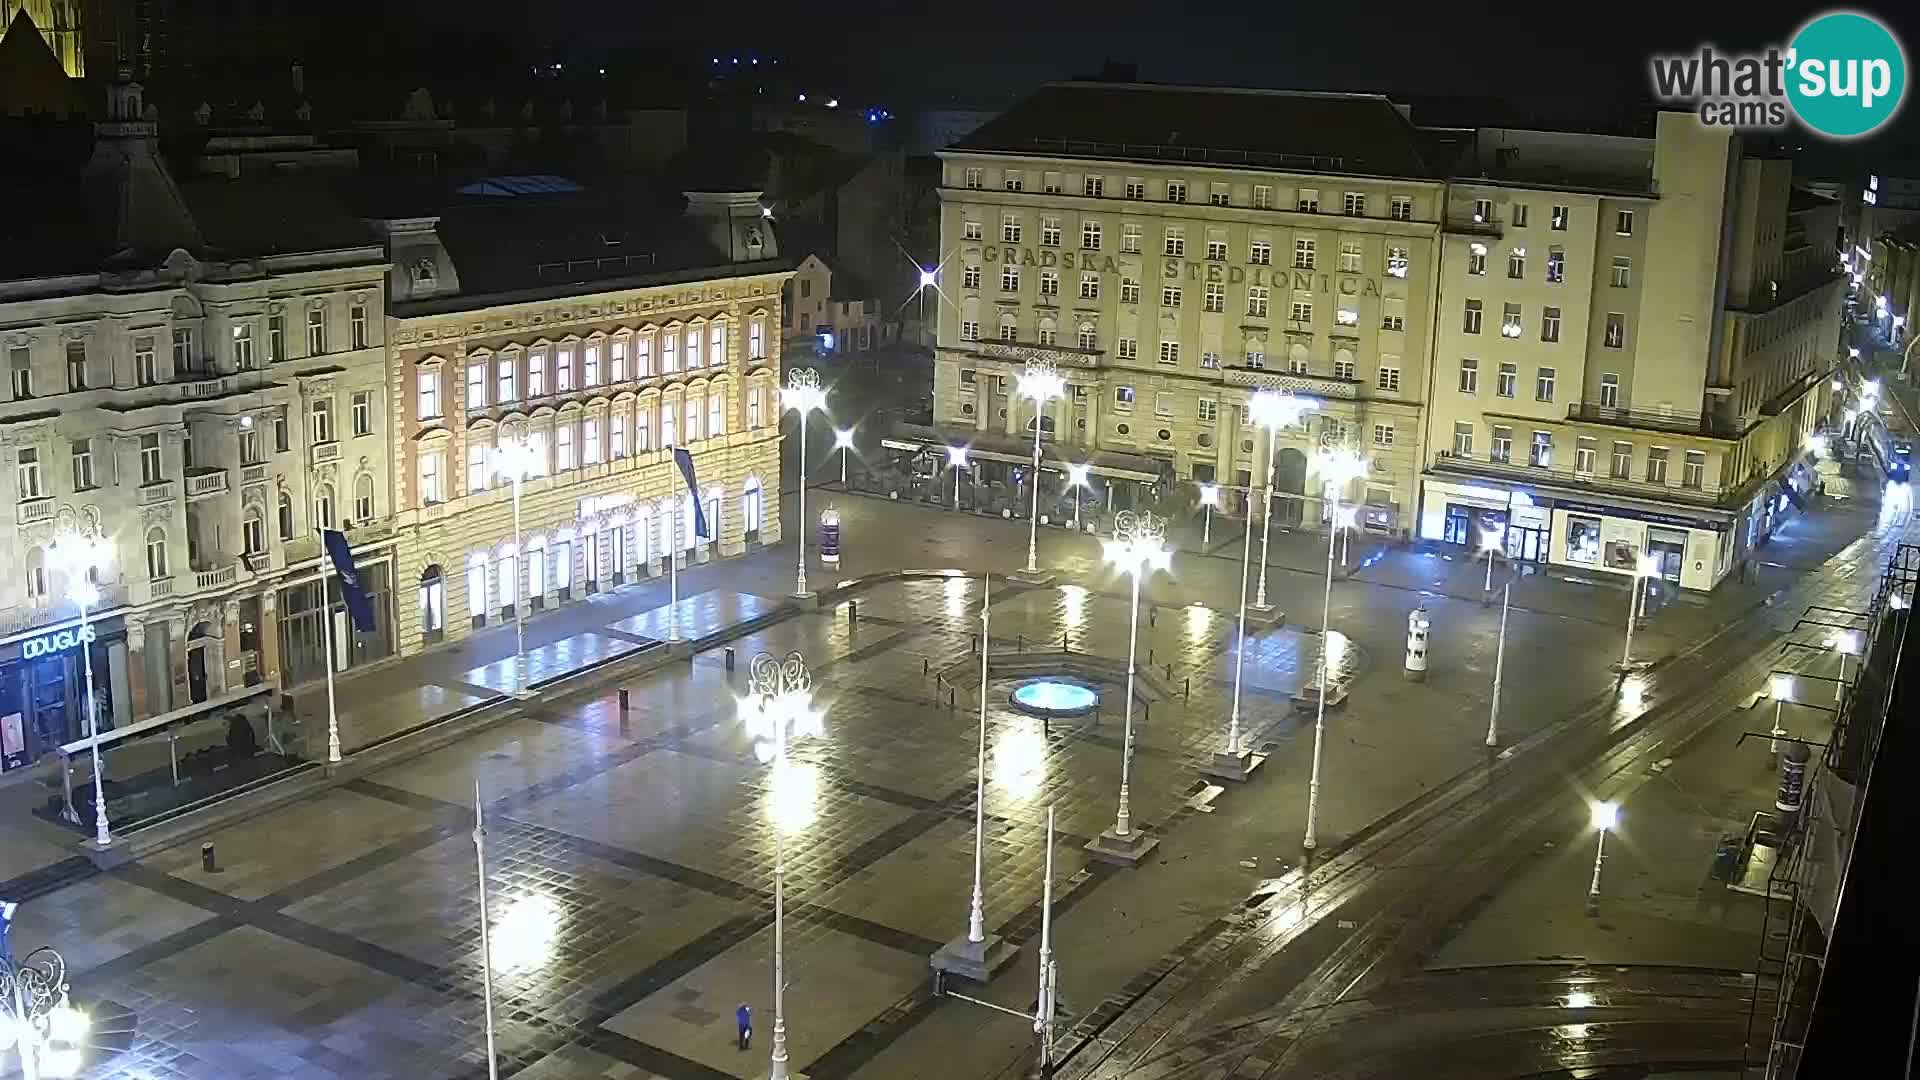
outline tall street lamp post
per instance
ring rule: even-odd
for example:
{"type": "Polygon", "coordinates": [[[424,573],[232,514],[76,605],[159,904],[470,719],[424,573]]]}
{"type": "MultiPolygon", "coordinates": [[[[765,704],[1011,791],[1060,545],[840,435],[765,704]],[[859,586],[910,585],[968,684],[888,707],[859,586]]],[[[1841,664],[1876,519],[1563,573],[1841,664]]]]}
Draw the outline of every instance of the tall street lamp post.
{"type": "Polygon", "coordinates": [[[1047,405],[1052,400],[1064,395],[1066,382],[1052,361],[1036,360],[1028,364],[1016,383],[1017,392],[1034,402],[1034,435],[1032,469],[1030,479],[1031,495],[1030,529],[1026,573],[1037,574],[1037,518],[1039,491],[1041,480],[1042,431],[1047,405]]]}
{"type": "Polygon", "coordinates": [[[1114,536],[1103,545],[1106,560],[1132,576],[1128,659],[1120,789],[1115,825],[1088,844],[1088,850],[1096,857],[1134,867],[1159,841],[1145,836],[1131,827],[1130,802],[1130,768],[1134,745],[1133,724],[1138,615],[1142,577],[1156,569],[1166,569],[1170,564],[1170,554],[1163,544],[1166,521],[1147,512],[1124,510],[1116,514],[1114,536]]]}
{"type": "Polygon", "coordinates": [[[1631,652],[1634,630],[1639,614],[1640,595],[1646,579],[1659,571],[1659,561],[1652,556],[1640,555],[1636,562],[1634,577],[1629,593],[1628,616],[1622,658],[1617,670],[1624,674],[1632,669],[1631,652]]]}
{"type": "Polygon", "coordinates": [[[1484,743],[1490,749],[1498,745],[1498,726],[1501,702],[1504,650],[1510,606],[1512,579],[1510,574],[1503,586],[1501,615],[1496,650],[1496,659],[1488,728],[1484,743]]]}
{"type": "MultiPolygon", "coordinates": [[[[1320,648],[1316,716],[1310,774],[1308,806],[1303,847],[1311,851],[1317,844],[1317,815],[1321,782],[1320,778],[1326,702],[1330,672],[1330,604],[1334,557],[1334,535],[1330,529],[1326,580],[1323,598],[1322,644],[1320,648]]],[[[1318,456],[1318,472],[1331,500],[1331,519],[1337,520],[1341,496],[1350,483],[1365,476],[1368,470],[1365,458],[1350,449],[1322,450],[1318,456]]]]}
{"type": "Polygon", "coordinates": [[[1202,483],[1199,488],[1199,500],[1203,508],[1203,534],[1202,547],[1203,551],[1210,546],[1210,528],[1212,512],[1219,502],[1219,485],[1212,483],[1202,483]]]}
{"type": "Polygon", "coordinates": [[[1318,407],[1318,400],[1280,391],[1261,390],[1254,393],[1249,401],[1249,416],[1253,423],[1266,430],[1268,449],[1264,486],[1262,541],[1262,565],[1259,575],[1254,606],[1263,610],[1268,609],[1266,585],[1270,540],[1271,513],[1275,474],[1275,442],[1278,431],[1298,422],[1304,413],[1318,407]]]}
{"type": "Polygon", "coordinates": [[[0,1054],[11,1048],[18,1050],[23,1080],[59,1080],[76,1076],[84,1063],[84,1048],[91,1022],[86,1014],[70,1005],[66,963],[60,954],[50,947],[41,947],[25,955],[17,964],[9,956],[0,956],[0,1054]]]}
{"type": "Polygon", "coordinates": [[[782,395],[783,408],[795,410],[799,415],[799,468],[797,540],[798,555],[797,564],[796,595],[808,594],[806,567],[806,521],[805,498],[808,480],[806,468],[806,419],[809,412],[825,409],[825,391],[820,388],[818,371],[811,368],[796,368],[789,372],[788,383],[782,395]]]}
{"type": "MultiPolygon", "coordinates": [[[[781,659],[766,653],[755,655],[749,666],[749,693],[741,699],[739,707],[753,740],[757,757],[772,768],[771,798],[778,804],[782,787],[794,784],[788,752],[791,742],[822,734],[822,715],[812,707],[810,670],[799,652],[791,652],[781,659]]],[[[774,1021],[769,1080],[788,1080],[789,1064],[784,1006],[784,836],[787,829],[800,823],[787,820],[777,804],[772,824],[775,836],[773,993],[774,1021]]]]}
{"type": "Polygon", "coordinates": [[[1068,476],[1069,486],[1074,489],[1074,529],[1077,533],[1081,532],[1081,503],[1080,490],[1090,488],[1089,479],[1090,465],[1076,463],[1068,465],[1068,476]]]}
{"type": "Polygon", "coordinates": [[[841,453],[840,481],[844,490],[848,481],[848,456],[853,446],[854,429],[835,429],[835,446],[841,453]]]}
{"type": "Polygon", "coordinates": [[[1606,834],[1618,825],[1618,805],[1612,802],[1594,802],[1591,807],[1591,822],[1596,832],[1596,852],[1587,897],[1587,909],[1590,914],[1597,912],[1602,868],[1604,857],[1604,842],[1606,834]]]}
{"type": "Polygon", "coordinates": [[[496,451],[496,472],[506,474],[512,483],[512,508],[514,543],[514,565],[513,599],[515,616],[516,652],[514,694],[523,697],[528,694],[527,657],[524,629],[525,602],[521,593],[522,583],[528,579],[525,569],[526,553],[523,548],[521,508],[524,481],[527,476],[537,474],[542,464],[533,445],[523,436],[510,443],[502,444],[496,451]]]}
{"type": "Polygon", "coordinates": [[[1263,759],[1257,758],[1243,745],[1240,719],[1246,636],[1246,626],[1253,514],[1250,500],[1244,528],[1242,577],[1239,591],[1234,676],[1229,726],[1225,749],[1215,754],[1206,772],[1215,777],[1243,782],[1263,759]]]}
{"type": "MultiPolygon", "coordinates": [[[[77,605],[85,690],[83,697],[94,782],[96,843],[101,848],[109,847],[112,841],[105,802],[98,728],[98,712],[92,662],[93,633],[89,620],[90,609],[100,602],[100,594],[94,578],[111,560],[111,548],[100,535],[71,533],[58,539],[50,550],[51,561],[62,573],[68,584],[69,594],[77,605]]],[[[77,814],[70,805],[65,813],[78,825],[77,814]]]]}

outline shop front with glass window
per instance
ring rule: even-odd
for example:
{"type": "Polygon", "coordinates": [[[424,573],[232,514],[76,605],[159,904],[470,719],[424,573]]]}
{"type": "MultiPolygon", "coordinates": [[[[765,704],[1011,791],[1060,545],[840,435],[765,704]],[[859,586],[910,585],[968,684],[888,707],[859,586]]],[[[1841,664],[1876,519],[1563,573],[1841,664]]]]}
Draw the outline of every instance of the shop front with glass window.
{"type": "Polygon", "coordinates": [[[102,731],[131,720],[131,696],[127,681],[127,649],[124,619],[116,617],[90,623],[84,635],[77,625],[31,633],[0,646],[0,772],[26,767],[54,748],[86,736],[85,654],[91,652],[94,693],[102,731]]]}
{"type": "Polygon", "coordinates": [[[335,671],[345,671],[393,656],[392,556],[384,554],[372,557],[362,556],[356,560],[358,573],[373,608],[375,628],[370,632],[355,630],[345,604],[338,576],[330,572],[325,575],[326,601],[322,602],[322,579],[316,578],[280,589],[278,600],[278,618],[284,685],[295,686],[325,677],[327,639],[323,611],[331,612],[335,671]]]}
{"type": "Polygon", "coordinates": [[[1557,499],[1551,522],[1552,563],[1599,572],[1623,575],[1634,575],[1643,555],[1654,558],[1657,577],[1688,590],[1709,591],[1726,574],[1731,563],[1735,536],[1731,523],[1691,518],[1651,510],[1584,503],[1557,499]]]}

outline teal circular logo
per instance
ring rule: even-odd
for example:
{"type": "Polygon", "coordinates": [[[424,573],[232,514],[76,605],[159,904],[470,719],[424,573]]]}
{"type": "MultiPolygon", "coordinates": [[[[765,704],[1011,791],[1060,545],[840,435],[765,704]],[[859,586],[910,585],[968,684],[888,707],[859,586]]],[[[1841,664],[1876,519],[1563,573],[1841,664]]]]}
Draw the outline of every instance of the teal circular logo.
{"type": "Polygon", "coordinates": [[[1849,139],[1872,133],[1897,114],[1904,96],[1906,68],[1904,52],[1898,39],[1876,18],[1855,12],[1832,12],[1815,18],[1803,26],[1791,41],[1785,89],[1791,106],[1800,120],[1815,132],[1832,138],[1849,139]]]}

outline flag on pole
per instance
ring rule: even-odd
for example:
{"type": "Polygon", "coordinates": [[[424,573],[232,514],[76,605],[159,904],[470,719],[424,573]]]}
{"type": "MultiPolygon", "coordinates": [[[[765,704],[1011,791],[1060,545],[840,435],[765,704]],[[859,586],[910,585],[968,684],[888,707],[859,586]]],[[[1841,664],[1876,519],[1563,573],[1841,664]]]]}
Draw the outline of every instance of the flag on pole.
{"type": "Polygon", "coordinates": [[[711,539],[708,522],[705,515],[695,474],[691,453],[684,447],[675,447],[673,452],[675,461],[683,476],[692,499],[695,536],[701,539],[711,539]]]}
{"type": "Polygon", "coordinates": [[[374,608],[354,565],[352,553],[344,533],[337,530],[323,530],[323,539],[328,555],[340,582],[342,594],[354,627],[361,632],[373,632],[376,628],[374,608]]]}

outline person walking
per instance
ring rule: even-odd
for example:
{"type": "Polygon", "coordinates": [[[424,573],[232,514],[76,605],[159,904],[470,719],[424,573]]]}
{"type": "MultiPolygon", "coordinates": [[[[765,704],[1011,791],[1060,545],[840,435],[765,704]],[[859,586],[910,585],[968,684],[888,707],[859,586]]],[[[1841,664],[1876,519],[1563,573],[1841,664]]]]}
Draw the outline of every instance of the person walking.
{"type": "Polygon", "coordinates": [[[741,1003],[736,1010],[737,1032],[737,1045],[739,1050],[744,1051],[750,1049],[752,1033],[752,1013],[750,1008],[747,1004],[741,1003]]]}

